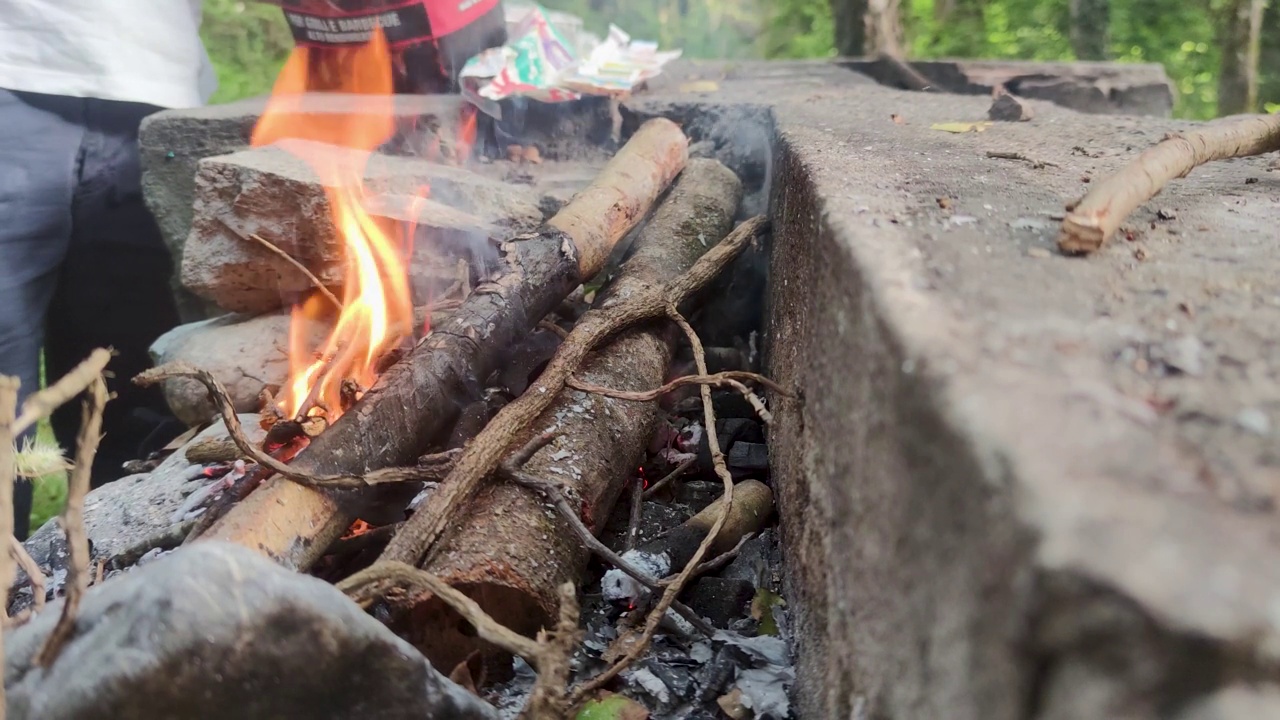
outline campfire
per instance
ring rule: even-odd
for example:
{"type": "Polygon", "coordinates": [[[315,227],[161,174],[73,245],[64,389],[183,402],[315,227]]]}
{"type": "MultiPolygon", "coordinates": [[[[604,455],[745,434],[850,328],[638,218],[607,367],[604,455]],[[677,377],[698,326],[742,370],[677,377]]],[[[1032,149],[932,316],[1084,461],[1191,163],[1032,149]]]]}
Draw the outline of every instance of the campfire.
{"type": "MultiPolygon", "coordinates": [[[[267,717],[300,712],[295,697],[314,715],[497,717],[499,709],[541,718],[569,717],[579,708],[623,701],[659,714],[684,706],[785,717],[791,672],[778,624],[783,605],[768,559],[775,550],[765,434],[772,417],[759,389],[784,392],[756,373],[758,313],[742,318],[709,287],[768,231],[763,217],[742,219],[743,181],[718,160],[691,157],[682,127],[663,117],[638,124],[611,157],[560,159],[529,144],[496,147],[492,120],[467,104],[431,117],[404,117],[405,98],[393,96],[391,53],[380,31],[367,44],[320,56],[298,48],[284,67],[243,151],[204,162],[182,276],[188,288],[236,315],[187,328],[186,353],[136,378],[142,384],[163,383],[171,404],[183,403],[201,421],[163,452],[135,463],[137,476],[71,502],[66,527],[86,527],[77,507],[87,502],[87,538],[45,527],[32,541],[10,612],[36,616],[15,633],[17,661],[61,668],[133,608],[161,628],[192,622],[186,606],[156,605],[165,595],[208,598],[249,615],[212,614],[198,652],[175,630],[149,630],[164,664],[198,656],[238,717],[267,717]],[[283,637],[282,618],[296,618],[309,638],[338,638],[338,647],[283,637]],[[209,365],[235,338],[236,372],[209,365]],[[704,347],[698,332],[714,327],[733,345],[704,347]],[[710,659],[718,675],[693,677],[688,667],[710,659]],[[261,376],[246,369],[250,356],[271,354],[261,376]],[[420,678],[414,689],[384,687],[399,676],[420,678]],[[66,593],[60,623],[45,601],[66,593]],[[267,679],[276,691],[233,692],[267,679]],[[288,662],[268,660],[273,647],[287,647],[288,662]],[[348,664],[366,656],[383,674],[348,664]],[[138,526],[136,507],[157,513],[138,526]],[[381,691],[350,685],[352,673],[381,691]],[[127,515],[128,531],[105,529],[127,515]]],[[[136,695],[181,714],[192,707],[179,689],[156,689],[151,674],[88,690],[95,707],[128,714],[136,695]]],[[[91,381],[103,367],[91,362],[83,372],[91,381]]]]}

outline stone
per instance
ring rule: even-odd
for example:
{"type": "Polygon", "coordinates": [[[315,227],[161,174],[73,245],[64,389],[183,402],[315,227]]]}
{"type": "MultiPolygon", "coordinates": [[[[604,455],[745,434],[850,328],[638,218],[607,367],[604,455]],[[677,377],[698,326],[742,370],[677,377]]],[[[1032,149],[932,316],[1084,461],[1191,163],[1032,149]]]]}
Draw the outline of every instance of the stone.
{"type": "MultiPolygon", "coordinates": [[[[217,422],[199,433],[183,447],[175,451],[149,473],[131,475],[91,490],[85,498],[84,516],[86,531],[91,546],[92,566],[101,561],[109,571],[130,566],[149,551],[173,549],[182,542],[189,524],[174,518],[191,495],[206,487],[210,481],[200,474],[203,468],[188,460],[185,451],[199,442],[229,438],[224,424],[217,422]]],[[[55,517],[35,531],[23,544],[47,577],[65,577],[67,557],[65,536],[55,517]]],[[[31,605],[32,597],[24,573],[19,569],[9,610],[12,615],[31,605]]],[[[243,414],[239,416],[248,440],[257,443],[266,435],[259,425],[257,415],[243,414]]],[[[53,595],[55,583],[47,583],[47,594],[53,595]]]]}
{"type": "MultiPolygon", "coordinates": [[[[236,314],[225,315],[179,326],[161,336],[151,345],[150,354],[155,365],[180,361],[208,370],[225,385],[238,412],[256,412],[259,408],[259,394],[270,385],[279,388],[288,378],[290,313],[278,312],[255,317],[236,314]]],[[[178,419],[190,426],[196,426],[216,416],[217,410],[202,383],[184,377],[164,381],[163,392],[168,406],[178,419]]],[[[320,337],[312,337],[313,347],[320,337]]]]}
{"type": "MultiPolygon", "coordinates": [[[[198,162],[203,158],[230,153],[246,148],[254,126],[266,107],[268,98],[261,96],[228,103],[195,108],[162,110],[146,118],[141,125],[139,139],[144,197],[178,266],[192,225],[192,212],[196,194],[195,179],[198,162]]],[[[396,134],[387,146],[396,153],[421,152],[423,131],[454,124],[465,103],[459,96],[433,96],[397,95],[394,102],[396,134]]],[[[297,101],[305,114],[324,116],[360,112],[363,100],[356,96],[331,93],[313,93],[297,101]]],[[[183,289],[175,272],[174,285],[183,321],[188,322],[218,314],[214,306],[183,289]]]]}
{"type": "Polygon", "coordinates": [[[988,110],[988,119],[995,121],[1015,122],[1031,120],[1034,116],[1032,108],[1015,97],[1003,92],[994,99],[991,106],[988,110]]]}
{"type": "MultiPolygon", "coordinates": [[[[282,258],[243,236],[258,234],[304,265],[326,285],[340,284],[345,270],[343,243],[335,230],[324,186],[310,163],[334,163],[344,167],[360,167],[366,156],[357,151],[319,143],[293,140],[200,160],[196,180],[196,195],[191,232],[183,249],[181,276],[184,287],[232,312],[266,312],[278,308],[314,287],[310,279],[282,258]]],[[[415,216],[420,230],[430,228],[474,238],[474,243],[485,244],[493,226],[513,233],[532,229],[543,220],[538,198],[530,187],[508,185],[460,168],[404,157],[370,155],[362,181],[366,194],[393,196],[377,201],[392,221],[407,220],[405,197],[417,195],[429,187],[431,205],[442,202],[450,211],[415,216]]]]}
{"type": "Polygon", "coordinates": [[[18,720],[116,718],[123,720],[166,717],[271,720],[286,717],[331,718],[404,718],[445,717],[463,720],[487,720],[498,717],[493,708],[437,672],[418,652],[326,582],[286,570],[246,548],[210,541],[189,546],[91,589],[80,605],[75,632],[50,668],[40,668],[34,661],[59,617],[61,604],[53,604],[24,626],[5,632],[5,670],[8,716],[18,720]]]}
{"type": "MultiPolygon", "coordinates": [[[[1202,229],[1195,242],[1166,240],[1162,226],[1147,232],[1159,205],[1141,207],[1132,220],[1160,250],[1148,262],[1134,263],[1130,244],[1117,240],[1086,260],[1030,257],[1026,233],[1010,223],[1080,197],[1082,172],[1103,180],[1167,133],[1199,126],[1162,119],[1085,115],[1048,103],[1034,103],[1038,120],[962,136],[930,131],[930,125],[984,116],[991,96],[904,92],[864,83],[834,83],[826,66],[768,76],[751,64],[725,75],[716,93],[694,97],[677,90],[685,71],[678,63],[623,107],[628,116],[724,117],[732,108],[757,107],[774,134],[763,373],[789,391],[769,394],[771,479],[778,492],[787,607],[795,632],[798,716],[1075,720],[1100,717],[1157,720],[1210,701],[1230,681],[1266,683],[1280,659],[1280,579],[1274,439],[1236,421],[1242,408],[1280,408],[1280,355],[1269,338],[1280,336],[1280,259],[1266,242],[1277,222],[1265,157],[1210,164],[1162,189],[1160,204],[1178,208],[1178,226],[1202,229]],[[1198,338],[1198,373],[1165,374],[1129,358],[1181,336],[1198,338]],[[981,222],[947,227],[938,196],[981,222]],[[1017,153],[1052,165],[994,165],[987,152],[1017,153]],[[1212,313],[1179,311],[1178,302],[1207,303],[1212,291],[1212,313]],[[1231,262],[1205,264],[1205,247],[1231,262]]],[[[1082,77],[1108,70],[1091,63],[1066,68],[1082,77]]],[[[1115,84],[1097,96],[1118,104],[1125,96],[1115,84]]]]}

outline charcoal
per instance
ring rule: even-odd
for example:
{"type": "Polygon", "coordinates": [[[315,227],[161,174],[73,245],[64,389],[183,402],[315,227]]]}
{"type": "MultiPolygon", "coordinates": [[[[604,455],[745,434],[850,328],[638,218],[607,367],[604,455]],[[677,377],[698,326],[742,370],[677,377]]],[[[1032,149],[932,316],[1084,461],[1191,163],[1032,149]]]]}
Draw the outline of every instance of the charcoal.
{"type": "Polygon", "coordinates": [[[773,529],[767,529],[742,545],[736,558],[719,573],[722,578],[747,581],[757,586],[773,564],[780,561],[777,552],[773,529]]]}
{"type": "Polygon", "coordinates": [[[686,602],[694,611],[708,620],[715,627],[727,629],[731,622],[744,616],[755,592],[753,582],[735,579],[716,577],[698,578],[689,591],[686,602]]]}
{"type": "MultiPolygon", "coordinates": [[[[654,502],[645,502],[643,506],[638,539],[639,544],[647,543],[678,526],[693,515],[687,510],[670,505],[654,502]]],[[[629,527],[629,503],[621,502],[616,505],[605,530],[602,540],[611,548],[620,549],[625,545],[625,537],[629,527]]]]}
{"type": "Polygon", "coordinates": [[[208,541],[179,550],[90,591],[80,608],[75,632],[52,667],[42,669],[34,661],[61,613],[52,605],[26,625],[5,634],[6,685],[9,718],[118,719],[177,717],[194,719],[235,717],[245,720],[291,717],[334,718],[344,717],[489,719],[497,717],[495,710],[439,674],[413,649],[326,582],[290,571],[243,547],[208,541]]]}
{"type": "Polygon", "coordinates": [[[767,445],[761,443],[737,442],[731,447],[726,459],[728,465],[732,470],[754,471],[767,470],[769,466],[768,449],[767,445]]]}

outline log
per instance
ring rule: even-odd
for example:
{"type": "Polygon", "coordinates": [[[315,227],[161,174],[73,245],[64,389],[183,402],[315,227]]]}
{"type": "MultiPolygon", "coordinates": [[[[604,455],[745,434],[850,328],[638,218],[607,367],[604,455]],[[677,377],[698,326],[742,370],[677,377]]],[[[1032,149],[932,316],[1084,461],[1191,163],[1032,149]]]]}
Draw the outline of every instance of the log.
{"type": "MultiPolygon", "coordinates": [[[[425,569],[473,598],[491,617],[528,637],[553,623],[558,611],[557,589],[566,582],[580,584],[590,554],[560,515],[548,510],[544,499],[532,490],[510,483],[488,483],[471,502],[453,533],[425,569]]],[[[628,478],[634,477],[657,420],[658,404],[615,399],[566,388],[526,431],[525,439],[546,433],[556,434],[552,444],[540,450],[524,465],[524,472],[563,484],[570,496],[581,500],[585,522],[598,534],[628,478]]],[[[659,285],[680,276],[729,230],[742,195],[741,183],[731,171],[714,160],[693,160],[638,236],[634,253],[596,305],[613,295],[631,292],[641,285],[659,285]]],[[[596,385],[640,391],[660,386],[667,375],[676,337],[668,323],[646,325],[624,333],[595,353],[578,376],[596,385]]],[[[494,648],[466,631],[456,614],[437,599],[424,595],[409,600],[403,633],[439,667],[453,667],[477,649],[488,655],[494,648]]]]}
{"type": "MultiPolygon", "coordinates": [[[[303,471],[318,474],[362,473],[378,468],[410,464],[433,444],[445,441],[461,408],[474,400],[472,388],[500,364],[508,347],[525,335],[574,289],[598,272],[615,244],[640,221],[687,162],[687,138],[671,120],[655,119],[642,126],[592,183],[539,231],[513,238],[500,247],[505,271],[495,282],[477,288],[444,326],[436,330],[384,374],[363,398],[292,462],[303,471]]],[[[310,567],[374,498],[369,491],[338,493],[312,490],[280,477],[265,483],[206,533],[206,537],[246,545],[295,570],[310,567]]]]}

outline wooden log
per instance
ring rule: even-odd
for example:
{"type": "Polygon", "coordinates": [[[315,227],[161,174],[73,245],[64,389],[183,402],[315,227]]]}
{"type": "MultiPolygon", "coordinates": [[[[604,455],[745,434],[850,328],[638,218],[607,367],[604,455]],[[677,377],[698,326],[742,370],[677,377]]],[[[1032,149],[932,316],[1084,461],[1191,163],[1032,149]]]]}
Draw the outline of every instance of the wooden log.
{"type": "MultiPolygon", "coordinates": [[[[511,483],[488,483],[469,504],[455,531],[425,569],[470,596],[501,624],[530,636],[553,623],[558,611],[557,589],[565,582],[580,583],[589,555],[567,523],[534,492],[511,483]]],[[[558,482],[583,503],[585,521],[598,534],[628,478],[634,477],[657,420],[657,403],[614,399],[566,388],[526,431],[525,439],[544,433],[555,433],[555,441],[535,454],[524,466],[525,472],[558,482]]],[[[728,169],[714,160],[692,160],[638,237],[635,252],[598,303],[612,295],[629,293],[644,285],[660,285],[681,275],[729,230],[742,195],[741,181],[728,169]]],[[[628,330],[593,355],[579,376],[593,384],[639,391],[660,387],[666,376],[676,340],[669,325],[661,323],[628,330]]],[[[431,658],[436,667],[453,667],[476,649],[489,654],[494,648],[473,635],[448,606],[427,594],[410,600],[401,632],[431,658]]]]}
{"type": "MultiPolygon", "coordinates": [[[[411,464],[424,450],[446,438],[461,408],[471,401],[469,388],[500,364],[506,348],[528,332],[575,288],[598,272],[615,244],[640,221],[687,162],[687,139],[675,123],[657,118],[641,127],[587,188],[539,231],[511,239],[500,247],[505,271],[495,282],[478,287],[445,326],[439,328],[384,374],[365,396],[292,462],[298,467],[315,474],[360,473],[383,467],[411,464]]],[[[336,493],[313,490],[279,477],[265,483],[206,533],[206,537],[238,543],[262,552],[290,568],[306,569],[336,540],[373,497],[371,492],[336,493]]]]}

